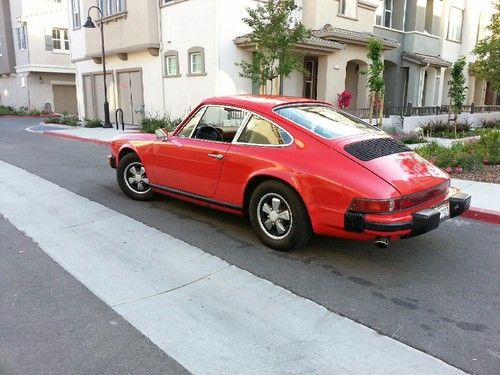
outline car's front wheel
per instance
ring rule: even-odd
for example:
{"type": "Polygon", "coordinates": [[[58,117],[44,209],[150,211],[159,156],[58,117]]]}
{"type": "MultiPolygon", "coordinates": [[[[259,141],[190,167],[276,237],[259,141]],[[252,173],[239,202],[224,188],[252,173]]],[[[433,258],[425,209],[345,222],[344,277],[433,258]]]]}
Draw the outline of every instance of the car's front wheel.
{"type": "Polygon", "coordinates": [[[310,240],[312,233],[310,222],[307,211],[301,199],[297,193],[287,185],[277,181],[266,181],[258,186],[254,191],[251,197],[249,205],[249,213],[250,221],[254,230],[262,242],[273,249],[284,251],[303,246],[310,240]]]}
{"type": "Polygon", "coordinates": [[[156,194],[152,191],[145,168],[138,156],[134,153],[131,153],[124,156],[120,161],[117,171],[117,181],[119,186],[126,195],[135,200],[147,201],[154,199],[156,194]]]}

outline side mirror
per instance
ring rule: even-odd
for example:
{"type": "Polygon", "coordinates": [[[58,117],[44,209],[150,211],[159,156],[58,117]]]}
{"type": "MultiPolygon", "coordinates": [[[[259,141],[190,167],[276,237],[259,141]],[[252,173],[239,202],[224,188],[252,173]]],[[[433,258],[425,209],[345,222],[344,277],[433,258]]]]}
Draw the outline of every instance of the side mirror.
{"type": "Polygon", "coordinates": [[[168,133],[167,133],[162,129],[157,129],[155,132],[158,141],[164,142],[168,140],[168,133]]]}

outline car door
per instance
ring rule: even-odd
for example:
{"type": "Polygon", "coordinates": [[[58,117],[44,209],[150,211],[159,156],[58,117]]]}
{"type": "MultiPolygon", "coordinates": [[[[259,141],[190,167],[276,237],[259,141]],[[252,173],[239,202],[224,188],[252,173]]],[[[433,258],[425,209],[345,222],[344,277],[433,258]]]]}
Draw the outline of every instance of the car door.
{"type": "Polygon", "coordinates": [[[154,147],[155,160],[154,171],[155,180],[162,187],[205,197],[212,197],[215,193],[225,157],[234,136],[233,129],[243,123],[244,111],[222,106],[207,106],[199,110],[176,135],[172,136],[165,142],[157,142],[154,147]]]}

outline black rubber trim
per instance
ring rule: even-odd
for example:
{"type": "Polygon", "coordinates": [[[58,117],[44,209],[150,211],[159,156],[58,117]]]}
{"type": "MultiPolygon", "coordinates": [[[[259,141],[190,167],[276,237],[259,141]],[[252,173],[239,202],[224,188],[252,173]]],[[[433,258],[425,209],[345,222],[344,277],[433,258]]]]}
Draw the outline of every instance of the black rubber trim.
{"type": "Polygon", "coordinates": [[[454,217],[458,216],[470,208],[471,200],[471,196],[465,193],[458,193],[451,197],[450,198],[450,217],[454,217]]]}
{"type": "Polygon", "coordinates": [[[368,230],[384,232],[392,232],[404,230],[413,229],[414,224],[413,222],[399,223],[381,223],[369,222],[365,222],[364,224],[364,228],[368,230]]]}
{"type": "Polygon", "coordinates": [[[112,155],[108,156],[108,158],[109,164],[111,168],[115,169],[117,168],[117,164],[116,160],[117,160],[116,156],[112,155]]]}
{"type": "Polygon", "coordinates": [[[239,211],[242,211],[242,207],[235,205],[211,199],[206,197],[191,193],[180,190],[175,189],[159,185],[149,184],[152,188],[160,190],[171,193],[176,194],[195,199],[199,201],[216,205],[220,207],[227,208],[239,211]]]}

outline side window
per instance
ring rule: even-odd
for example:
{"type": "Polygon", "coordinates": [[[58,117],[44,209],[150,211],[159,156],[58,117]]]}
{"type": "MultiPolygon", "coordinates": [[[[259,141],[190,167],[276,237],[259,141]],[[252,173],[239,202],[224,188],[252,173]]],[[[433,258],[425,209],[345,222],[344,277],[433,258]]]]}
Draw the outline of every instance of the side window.
{"type": "Polygon", "coordinates": [[[243,143],[261,145],[284,145],[289,144],[292,140],[291,136],[283,130],[270,122],[258,116],[253,115],[243,130],[238,140],[239,143],[243,143]]]}
{"type": "Polygon", "coordinates": [[[208,106],[193,134],[193,138],[224,142],[232,142],[238,130],[242,124],[248,112],[233,108],[217,106],[208,106]]]}
{"type": "Polygon", "coordinates": [[[184,138],[188,138],[191,134],[194,128],[195,128],[204,112],[205,112],[205,108],[201,108],[188,122],[177,135],[178,136],[184,138]]]}

